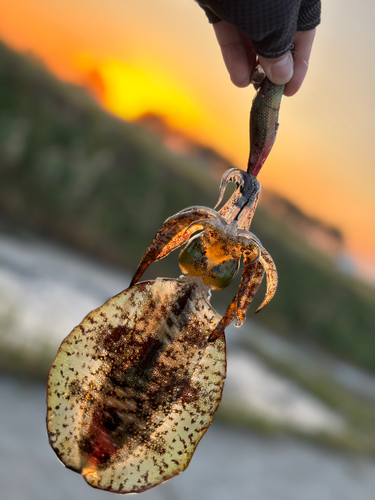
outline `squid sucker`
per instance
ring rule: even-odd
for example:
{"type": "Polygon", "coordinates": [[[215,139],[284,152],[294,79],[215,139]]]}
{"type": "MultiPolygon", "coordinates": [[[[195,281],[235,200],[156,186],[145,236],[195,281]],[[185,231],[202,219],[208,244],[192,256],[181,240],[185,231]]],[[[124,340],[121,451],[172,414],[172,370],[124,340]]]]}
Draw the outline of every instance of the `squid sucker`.
{"type": "Polygon", "coordinates": [[[265,79],[254,100],[251,115],[251,146],[248,172],[234,168],[225,172],[221,181],[218,206],[222,201],[227,184],[232,181],[237,187],[230,199],[218,210],[202,206],[195,206],[182,210],[165,221],[139,263],[129,287],[86,316],[62,343],[49,373],[47,403],[47,428],[51,446],[66,467],[81,474],[91,486],[115,493],[132,493],[145,491],[180,473],[187,467],[198,444],[210,425],[221,399],[226,373],[225,329],[233,320],[238,327],[244,323],[247,310],[265,274],[267,281],[266,295],[257,312],[268,304],[276,292],[277,272],[271,256],[250,229],[260,191],[260,185],[256,177],[274,143],[283,86],[277,86],[265,79]],[[153,281],[139,281],[150,264],[163,258],[184,245],[178,259],[182,275],[178,278],[158,278],[153,281]],[[211,290],[221,290],[231,284],[243,261],[241,284],[222,318],[210,304],[211,290]]]}

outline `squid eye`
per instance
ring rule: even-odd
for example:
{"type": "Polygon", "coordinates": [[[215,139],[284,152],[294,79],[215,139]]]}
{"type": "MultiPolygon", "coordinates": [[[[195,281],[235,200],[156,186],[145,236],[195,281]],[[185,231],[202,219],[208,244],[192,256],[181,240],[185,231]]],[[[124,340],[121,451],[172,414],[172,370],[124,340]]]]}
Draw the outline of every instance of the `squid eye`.
{"type": "Polygon", "coordinates": [[[179,258],[179,264],[183,273],[192,276],[197,276],[201,277],[204,283],[212,289],[216,290],[220,290],[227,287],[233,280],[237,273],[239,268],[240,256],[225,239],[217,234],[214,237],[212,232],[207,230],[202,233],[190,239],[186,246],[181,252],[179,258]]]}
{"type": "Polygon", "coordinates": [[[209,278],[211,284],[207,283],[212,289],[219,290],[223,289],[230,285],[237,273],[239,268],[240,263],[239,259],[230,259],[220,263],[212,268],[209,278]]]}

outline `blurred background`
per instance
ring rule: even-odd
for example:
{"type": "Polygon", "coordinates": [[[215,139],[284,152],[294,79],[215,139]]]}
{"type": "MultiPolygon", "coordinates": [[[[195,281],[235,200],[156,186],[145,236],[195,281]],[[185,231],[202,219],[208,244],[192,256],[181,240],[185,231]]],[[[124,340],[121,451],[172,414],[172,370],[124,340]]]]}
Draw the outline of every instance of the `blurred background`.
{"type": "MultiPolygon", "coordinates": [[[[213,32],[201,10],[193,0],[144,0],[74,1],[14,0],[2,6],[0,21],[0,478],[0,500],[111,498],[109,493],[91,490],[78,475],[64,469],[49,447],[45,427],[45,385],[48,369],[63,338],[92,310],[128,286],[132,271],[165,218],[190,205],[215,206],[221,174],[231,166],[246,168],[248,151],[248,119],[254,89],[237,89],[230,83],[213,32]]],[[[255,318],[252,314],[263,298],[260,291],[242,329],[228,328],[228,375],[223,400],[212,427],[201,442],[189,468],[182,475],[142,495],[150,499],[224,499],[285,500],[375,499],[375,264],[373,119],[375,112],[375,67],[372,62],[374,3],[367,1],[334,0],[325,3],[306,82],[296,96],[282,100],[278,140],[259,178],[264,188],[252,229],[272,255],[279,271],[279,289],[271,304],[255,318]]],[[[179,276],[176,253],[149,268],[145,277],[179,276]]],[[[214,295],[213,304],[222,314],[237,289],[238,281],[227,290],[214,295]]]]}

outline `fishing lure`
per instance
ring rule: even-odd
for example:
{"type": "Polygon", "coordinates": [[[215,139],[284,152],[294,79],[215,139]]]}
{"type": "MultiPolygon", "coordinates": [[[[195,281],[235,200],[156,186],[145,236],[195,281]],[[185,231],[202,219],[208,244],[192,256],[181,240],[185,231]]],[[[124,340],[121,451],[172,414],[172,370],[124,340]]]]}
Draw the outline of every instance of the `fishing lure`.
{"type": "Polygon", "coordinates": [[[169,218],[162,226],[139,263],[130,287],[87,315],[62,343],[49,373],[47,404],[47,428],[51,446],[66,467],[81,474],[91,486],[116,493],[142,492],[182,472],[188,465],[198,443],[210,425],[221,399],[226,372],[225,328],[237,317],[236,326],[241,326],[245,320],[246,312],[266,272],[268,289],[259,310],[269,303],[276,291],[277,273],[273,260],[256,236],[249,231],[260,192],[260,185],[256,177],[270,150],[276,135],[278,114],[283,87],[274,85],[265,79],[253,103],[250,124],[251,148],[248,171],[229,169],[222,178],[218,206],[221,202],[228,182],[234,182],[237,187],[231,198],[219,211],[203,206],[190,207],[169,218]],[[183,275],[176,279],[158,278],[154,281],[138,282],[149,264],[161,259],[186,243],[178,259],[183,275]],[[222,319],[210,304],[210,290],[220,290],[229,285],[238,271],[241,257],[243,261],[242,279],[237,292],[222,319]]]}

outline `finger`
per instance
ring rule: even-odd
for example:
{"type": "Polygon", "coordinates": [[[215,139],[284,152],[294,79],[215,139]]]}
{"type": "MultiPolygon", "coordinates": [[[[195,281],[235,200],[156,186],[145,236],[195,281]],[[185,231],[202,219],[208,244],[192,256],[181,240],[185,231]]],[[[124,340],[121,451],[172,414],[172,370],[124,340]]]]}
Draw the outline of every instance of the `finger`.
{"type": "Polygon", "coordinates": [[[315,29],[303,32],[297,32],[294,39],[294,48],[296,52],[294,55],[294,71],[293,76],[289,82],[285,85],[284,95],[289,96],[293,96],[300,88],[303,82],[307,72],[312,47],[316,31],[315,29]]]}
{"type": "Polygon", "coordinates": [[[266,74],[269,79],[274,83],[278,85],[285,84],[290,81],[293,76],[293,58],[290,51],[278,58],[266,58],[262,56],[259,56],[259,62],[266,74]]]}
{"type": "Polygon", "coordinates": [[[248,54],[249,50],[240,33],[235,26],[224,21],[221,21],[213,25],[218,42],[220,46],[224,62],[226,66],[233,84],[239,87],[246,87],[250,82],[250,76],[252,71],[255,66],[255,55],[248,54]]]}

